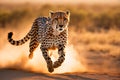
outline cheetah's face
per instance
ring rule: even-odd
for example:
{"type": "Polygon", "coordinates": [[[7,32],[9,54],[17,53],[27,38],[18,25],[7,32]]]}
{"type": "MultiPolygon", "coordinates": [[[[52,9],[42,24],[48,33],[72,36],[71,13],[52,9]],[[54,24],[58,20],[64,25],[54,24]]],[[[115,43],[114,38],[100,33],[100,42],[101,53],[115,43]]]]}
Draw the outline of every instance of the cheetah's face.
{"type": "Polygon", "coordinates": [[[70,12],[68,11],[64,12],[50,12],[50,14],[52,22],[52,26],[53,30],[54,30],[60,33],[61,32],[63,32],[67,27],[69,22],[70,12]]]}

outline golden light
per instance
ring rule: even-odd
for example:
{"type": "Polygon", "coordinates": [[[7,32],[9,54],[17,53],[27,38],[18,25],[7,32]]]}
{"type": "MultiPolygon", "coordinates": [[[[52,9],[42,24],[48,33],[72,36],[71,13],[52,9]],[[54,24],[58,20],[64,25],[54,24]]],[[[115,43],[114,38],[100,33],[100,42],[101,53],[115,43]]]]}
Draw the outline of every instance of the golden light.
{"type": "MultiPolygon", "coordinates": [[[[28,59],[29,51],[28,53],[29,49],[25,47],[29,47],[24,45],[22,46],[18,46],[20,47],[13,46],[9,44],[8,45],[7,44],[5,48],[4,46],[4,50],[3,48],[0,55],[0,68],[11,68],[20,69],[24,70],[29,71],[40,73],[42,72],[43,73],[49,73],[47,69],[46,63],[43,57],[40,49],[38,48],[35,50],[33,59],[28,59]]],[[[71,45],[67,46],[65,52],[66,50],[66,55],[64,63],[58,68],[55,69],[53,73],[59,73],[74,72],[85,71],[85,68],[84,67],[78,59],[77,61],[77,57],[80,57],[77,54],[77,53],[73,47],[74,46],[71,45]]],[[[50,55],[53,61],[55,61],[58,57],[58,55],[57,51],[52,51],[50,55]]],[[[27,43],[26,45],[28,45],[27,43]]]]}

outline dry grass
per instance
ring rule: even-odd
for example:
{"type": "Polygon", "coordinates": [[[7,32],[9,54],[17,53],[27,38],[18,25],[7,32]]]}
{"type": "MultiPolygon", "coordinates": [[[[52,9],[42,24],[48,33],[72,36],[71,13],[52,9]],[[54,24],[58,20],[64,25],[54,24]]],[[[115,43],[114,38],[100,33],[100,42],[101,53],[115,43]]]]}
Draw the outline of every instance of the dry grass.
{"type": "MultiPolygon", "coordinates": [[[[99,33],[97,32],[95,33],[86,31],[82,32],[77,32],[76,34],[76,30],[75,32],[73,28],[71,32],[70,30],[70,36],[69,34],[70,38],[70,42],[74,44],[76,47],[77,45],[79,50],[79,46],[83,46],[85,52],[86,51],[91,52],[104,53],[108,53],[112,55],[120,56],[120,48],[119,50],[120,46],[120,31],[112,30],[107,31],[109,32],[103,32],[99,33]],[[77,35],[78,34],[80,35],[77,35]]],[[[79,52],[81,52],[80,49],[79,52]]]]}
{"type": "Polygon", "coordinates": [[[82,5],[84,4],[76,5],[54,5],[50,4],[40,5],[25,3],[27,4],[0,4],[0,27],[7,27],[9,25],[15,26],[15,25],[19,24],[19,21],[23,21],[23,22],[29,19],[29,20],[33,20],[37,17],[40,16],[48,16],[49,11],[51,10],[55,11],[62,10],[70,10],[71,14],[71,21],[70,26],[74,26],[78,29],[85,29],[89,31],[100,31],[102,29],[108,30],[112,28],[113,29],[120,29],[120,5],[105,5],[107,6],[101,5],[82,5]]]}

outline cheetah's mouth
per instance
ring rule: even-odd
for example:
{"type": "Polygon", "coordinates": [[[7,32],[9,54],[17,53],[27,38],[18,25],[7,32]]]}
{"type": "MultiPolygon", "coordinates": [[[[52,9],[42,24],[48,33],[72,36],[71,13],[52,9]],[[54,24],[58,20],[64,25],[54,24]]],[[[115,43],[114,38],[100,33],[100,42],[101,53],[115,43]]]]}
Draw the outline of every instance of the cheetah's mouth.
{"type": "Polygon", "coordinates": [[[64,31],[64,29],[63,28],[59,28],[58,31],[59,33],[60,31],[60,33],[64,31]]]}

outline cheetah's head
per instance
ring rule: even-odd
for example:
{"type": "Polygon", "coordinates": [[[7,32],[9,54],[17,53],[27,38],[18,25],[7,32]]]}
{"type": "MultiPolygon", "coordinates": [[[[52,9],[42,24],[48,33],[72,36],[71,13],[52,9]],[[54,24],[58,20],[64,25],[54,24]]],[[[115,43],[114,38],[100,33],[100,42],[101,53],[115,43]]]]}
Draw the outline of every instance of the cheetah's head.
{"type": "Polygon", "coordinates": [[[61,11],[57,12],[50,12],[50,15],[52,23],[52,27],[54,31],[60,33],[67,29],[68,23],[69,23],[70,13],[69,11],[63,12],[64,11],[61,11]]]}

